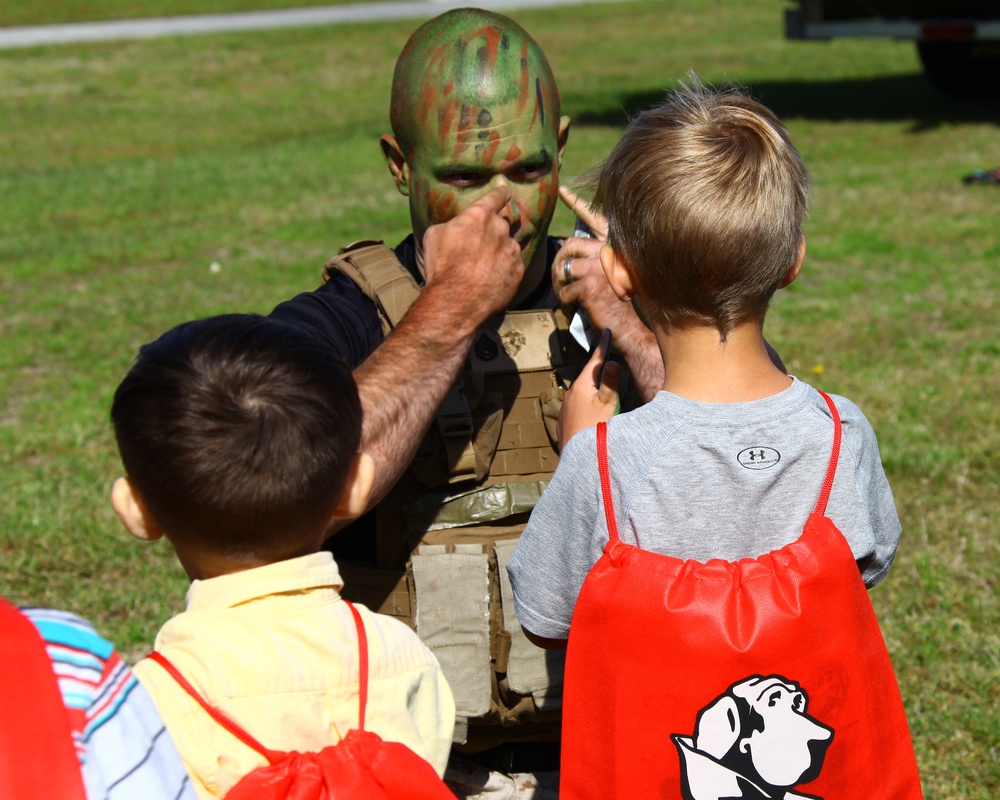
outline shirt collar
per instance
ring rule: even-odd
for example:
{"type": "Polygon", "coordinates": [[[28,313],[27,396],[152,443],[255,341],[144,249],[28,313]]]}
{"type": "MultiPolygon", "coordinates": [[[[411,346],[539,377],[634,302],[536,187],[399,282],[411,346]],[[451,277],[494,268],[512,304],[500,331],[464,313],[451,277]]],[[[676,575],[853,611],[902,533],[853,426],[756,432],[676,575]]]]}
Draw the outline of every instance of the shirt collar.
{"type": "Polygon", "coordinates": [[[193,581],[187,593],[187,608],[188,612],[217,608],[234,607],[265,596],[325,588],[337,593],[344,585],[337,565],[331,553],[324,551],[210,579],[193,581]]]}

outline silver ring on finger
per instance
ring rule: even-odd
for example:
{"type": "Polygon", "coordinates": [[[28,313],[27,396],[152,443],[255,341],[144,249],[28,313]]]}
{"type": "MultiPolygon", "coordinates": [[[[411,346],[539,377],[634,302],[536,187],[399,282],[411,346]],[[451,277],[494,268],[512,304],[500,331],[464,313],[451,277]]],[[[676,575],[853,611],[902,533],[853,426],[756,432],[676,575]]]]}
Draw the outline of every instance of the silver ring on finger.
{"type": "Polygon", "coordinates": [[[570,283],[574,281],[571,269],[571,265],[573,260],[572,258],[567,258],[563,264],[563,270],[564,278],[566,283],[570,283]]]}

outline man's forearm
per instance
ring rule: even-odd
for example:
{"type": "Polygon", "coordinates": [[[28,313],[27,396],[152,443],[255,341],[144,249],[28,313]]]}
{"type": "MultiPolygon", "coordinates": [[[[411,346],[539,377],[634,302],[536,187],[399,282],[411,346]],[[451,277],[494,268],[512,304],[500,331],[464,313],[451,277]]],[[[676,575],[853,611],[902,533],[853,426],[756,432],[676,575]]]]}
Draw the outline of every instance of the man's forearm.
{"type": "Polygon", "coordinates": [[[471,344],[475,329],[469,325],[469,320],[458,320],[450,311],[447,300],[426,292],[414,304],[400,324],[374,353],[354,371],[364,412],[362,447],[375,460],[375,481],[369,506],[375,506],[400,478],[412,460],[429,426],[461,369],[471,344]]]}
{"type": "Polygon", "coordinates": [[[395,330],[354,372],[364,413],[362,447],[375,461],[375,480],[368,508],[382,500],[410,464],[427,429],[459,373],[478,327],[490,316],[508,307],[525,274],[519,246],[510,235],[509,188],[502,186],[485,194],[448,222],[428,228],[423,237],[425,287],[395,330]]]}

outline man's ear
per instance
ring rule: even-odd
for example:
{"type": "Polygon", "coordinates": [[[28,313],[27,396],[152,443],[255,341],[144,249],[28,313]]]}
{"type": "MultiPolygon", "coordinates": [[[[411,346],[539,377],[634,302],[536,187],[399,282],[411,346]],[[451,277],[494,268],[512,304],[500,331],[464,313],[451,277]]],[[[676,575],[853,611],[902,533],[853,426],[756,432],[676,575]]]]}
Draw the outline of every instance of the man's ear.
{"type": "Polygon", "coordinates": [[[635,293],[636,281],[634,273],[630,265],[609,245],[605,244],[601,248],[599,252],[600,261],[608,282],[616,296],[623,301],[630,300],[635,293]]]}
{"type": "Polygon", "coordinates": [[[346,483],[334,508],[333,514],[334,518],[349,519],[360,516],[366,509],[373,485],[374,479],[374,461],[368,453],[361,452],[356,456],[346,483]]]}
{"type": "Polygon", "coordinates": [[[393,177],[397,189],[403,196],[409,196],[410,188],[409,182],[410,174],[410,167],[404,154],[394,136],[385,133],[380,140],[380,146],[389,170],[393,177]]]}
{"type": "Polygon", "coordinates": [[[558,155],[557,162],[559,167],[561,168],[564,149],[568,140],[571,123],[570,117],[563,115],[560,119],[559,127],[557,135],[557,151],[558,155]]]}
{"type": "Polygon", "coordinates": [[[163,537],[163,531],[150,514],[141,496],[132,481],[127,477],[120,477],[114,483],[111,494],[111,501],[112,507],[116,514],[130,534],[136,538],[145,541],[153,541],[163,537]]]}
{"type": "Polygon", "coordinates": [[[796,256],[795,261],[784,277],[779,288],[784,288],[791,284],[799,275],[804,262],[806,251],[806,237],[802,236],[799,243],[796,256]]]}

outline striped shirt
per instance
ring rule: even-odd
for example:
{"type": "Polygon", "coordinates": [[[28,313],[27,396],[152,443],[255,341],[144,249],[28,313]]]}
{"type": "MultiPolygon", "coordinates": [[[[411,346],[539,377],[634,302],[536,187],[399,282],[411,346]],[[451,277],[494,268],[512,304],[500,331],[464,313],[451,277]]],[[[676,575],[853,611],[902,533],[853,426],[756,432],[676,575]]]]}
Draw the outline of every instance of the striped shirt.
{"type": "Polygon", "coordinates": [[[108,641],[100,637],[88,622],[70,612],[37,608],[21,608],[22,612],[36,627],[45,643],[70,719],[76,753],[80,761],[88,800],[194,800],[195,795],[184,767],[150,697],[108,641]]]}

